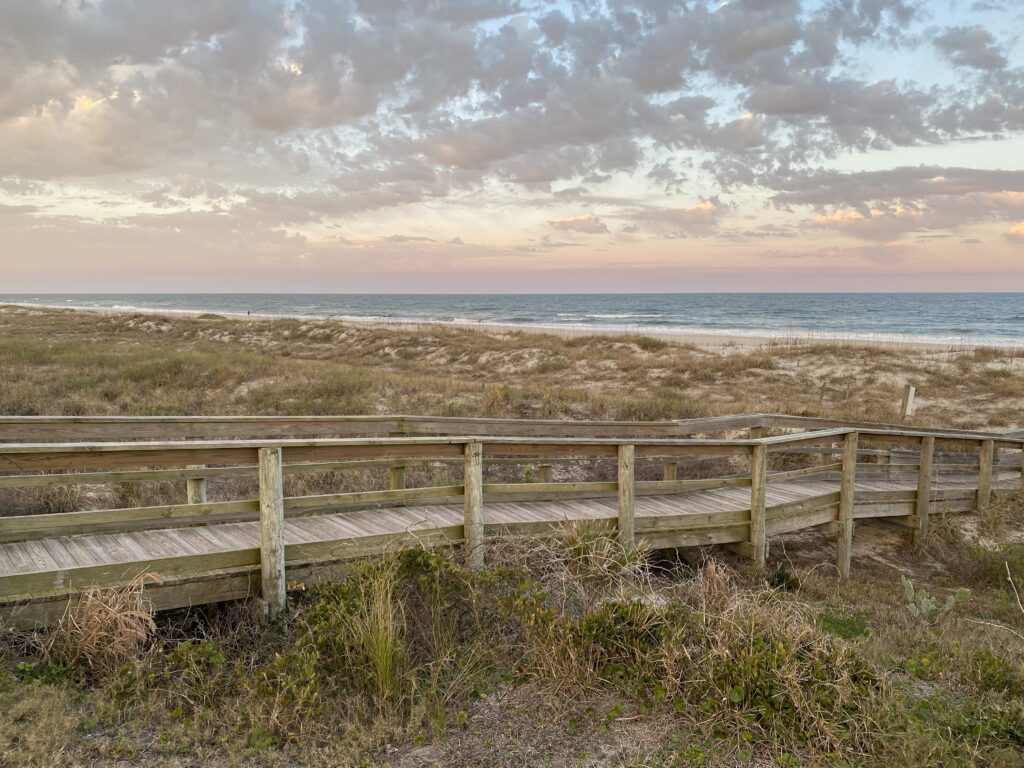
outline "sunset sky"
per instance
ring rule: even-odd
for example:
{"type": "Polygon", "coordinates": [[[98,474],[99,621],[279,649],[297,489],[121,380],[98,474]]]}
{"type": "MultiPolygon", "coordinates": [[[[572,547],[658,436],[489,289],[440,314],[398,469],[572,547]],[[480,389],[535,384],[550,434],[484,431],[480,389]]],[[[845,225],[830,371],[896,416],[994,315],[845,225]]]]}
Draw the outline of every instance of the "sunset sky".
{"type": "Polygon", "coordinates": [[[1019,0],[784,0],[605,2],[458,0],[399,2],[177,0],[173,2],[5,0],[0,5],[0,292],[407,291],[998,290],[1024,292],[1024,3],[1019,0]]]}

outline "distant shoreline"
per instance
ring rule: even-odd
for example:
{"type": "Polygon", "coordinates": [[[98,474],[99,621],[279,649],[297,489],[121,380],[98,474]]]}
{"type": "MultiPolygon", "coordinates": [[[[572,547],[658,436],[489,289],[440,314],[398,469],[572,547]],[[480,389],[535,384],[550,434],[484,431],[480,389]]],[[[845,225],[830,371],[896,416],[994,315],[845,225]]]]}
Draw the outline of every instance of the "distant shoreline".
{"type": "Polygon", "coordinates": [[[859,335],[801,333],[796,331],[785,333],[722,333],[679,331],[661,331],[646,327],[578,326],[532,323],[515,324],[483,322],[365,318],[351,317],[337,318],[295,314],[246,313],[210,310],[141,308],[123,309],[12,302],[0,302],[0,308],[13,308],[85,313],[112,316],[164,316],[195,320],[208,316],[218,316],[231,321],[254,321],[269,322],[286,320],[354,325],[371,328],[399,330],[412,330],[434,328],[476,331],[494,335],[513,334],[544,334],[567,338],[590,336],[633,336],[654,338],[683,345],[691,345],[710,350],[737,348],[745,350],[820,344],[832,344],[841,346],[945,352],[952,352],[976,349],[996,349],[1014,352],[1024,350],[1024,345],[960,341],[929,340],[895,334],[859,335]]]}

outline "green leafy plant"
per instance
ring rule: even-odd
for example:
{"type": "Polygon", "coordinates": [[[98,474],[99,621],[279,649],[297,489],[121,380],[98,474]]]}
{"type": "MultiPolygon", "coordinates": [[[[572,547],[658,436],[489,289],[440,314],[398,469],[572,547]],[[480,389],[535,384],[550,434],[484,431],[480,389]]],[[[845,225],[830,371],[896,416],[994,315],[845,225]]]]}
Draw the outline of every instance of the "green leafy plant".
{"type": "Polygon", "coordinates": [[[935,625],[951,612],[957,605],[965,602],[971,597],[971,590],[961,587],[951,594],[940,604],[938,600],[925,590],[915,588],[912,582],[904,576],[900,576],[909,612],[914,616],[931,625],[935,625]]]}

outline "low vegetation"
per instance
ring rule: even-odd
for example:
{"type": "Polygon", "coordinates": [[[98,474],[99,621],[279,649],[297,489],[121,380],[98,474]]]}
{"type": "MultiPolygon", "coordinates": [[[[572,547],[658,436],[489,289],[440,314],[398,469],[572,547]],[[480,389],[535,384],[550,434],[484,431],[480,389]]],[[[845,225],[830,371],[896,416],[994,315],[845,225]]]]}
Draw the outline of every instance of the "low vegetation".
{"type": "MultiPolygon", "coordinates": [[[[490,545],[482,572],[463,568],[459,550],[407,550],[357,564],[344,582],[323,586],[291,585],[288,616],[266,628],[244,602],[151,615],[145,597],[151,575],[122,590],[89,592],[49,633],[5,634],[0,682],[0,765],[18,768],[61,766],[355,766],[361,768],[448,766],[672,768],[731,766],[1024,766],[1024,496],[1001,496],[978,516],[934,517],[929,538],[913,551],[904,531],[858,522],[852,581],[840,584],[829,565],[835,540],[819,530],[795,534],[774,545],[769,567],[758,572],[725,551],[625,552],[608,535],[585,525],[568,526],[546,540],[506,540],[490,545]]],[[[741,411],[771,411],[891,419],[904,381],[917,384],[922,400],[918,420],[962,426],[1014,427],[1024,382],[1021,360],[997,351],[911,353],[820,344],[705,350],[643,337],[492,336],[455,329],[383,330],[334,324],[92,315],[19,309],[0,312],[0,413],[414,413],[591,418],[668,418],[741,411]]],[[[181,484],[117,485],[99,500],[93,487],[65,486],[2,501],[41,512],[181,501],[181,484]]],[[[351,472],[329,477],[289,477],[293,493],[314,492],[317,481],[348,490],[380,485],[383,476],[351,472]]],[[[443,484],[445,477],[411,477],[409,482],[443,484]]]]}

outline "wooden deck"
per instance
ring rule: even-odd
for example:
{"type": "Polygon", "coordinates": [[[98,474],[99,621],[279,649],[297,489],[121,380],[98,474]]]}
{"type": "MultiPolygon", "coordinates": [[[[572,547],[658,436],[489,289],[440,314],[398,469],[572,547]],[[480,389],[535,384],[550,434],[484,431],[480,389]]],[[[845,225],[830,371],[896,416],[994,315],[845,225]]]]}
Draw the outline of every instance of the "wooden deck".
{"type": "Polygon", "coordinates": [[[189,503],[169,506],[0,517],[0,617],[17,626],[47,623],[87,588],[124,585],[145,572],[158,575],[161,583],[149,592],[156,608],[171,608],[281,591],[284,584],[334,578],[356,558],[410,545],[462,544],[478,565],[486,538],[541,534],[569,521],[592,520],[626,543],[665,548],[729,544],[762,564],[772,537],[811,527],[826,527],[837,534],[839,575],[848,574],[854,519],[883,518],[906,527],[916,536],[926,534],[930,514],[973,510],[996,493],[1024,486],[1024,439],[948,433],[837,428],[764,438],[757,423],[748,437],[730,439],[459,437],[136,443],[0,444],[0,487],[187,479],[189,503]],[[328,471],[389,467],[392,490],[284,498],[280,478],[289,472],[328,471]],[[464,484],[430,488],[405,488],[404,467],[431,462],[464,462],[464,484]],[[251,476],[258,467],[262,498],[207,502],[205,482],[210,478],[251,476]],[[749,459],[750,473],[699,479],[675,479],[682,463],[749,459]],[[551,464],[576,463],[575,476],[609,459],[618,462],[618,481],[551,482],[551,464]],[[540,482],[486,483],[482,455],[498,465],[531,464],[540,468],[540,482]],[[819,453],[826,463],[787,472],[767,472],[769,454],[819,453]],[[664,480],[637,481],[634,460],[665,465],[664,480]],[[267,562],[277,571],[268,582],[267,562]]]}

